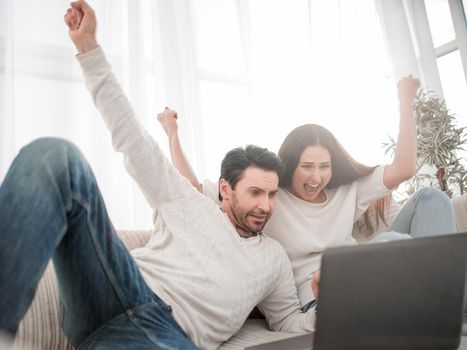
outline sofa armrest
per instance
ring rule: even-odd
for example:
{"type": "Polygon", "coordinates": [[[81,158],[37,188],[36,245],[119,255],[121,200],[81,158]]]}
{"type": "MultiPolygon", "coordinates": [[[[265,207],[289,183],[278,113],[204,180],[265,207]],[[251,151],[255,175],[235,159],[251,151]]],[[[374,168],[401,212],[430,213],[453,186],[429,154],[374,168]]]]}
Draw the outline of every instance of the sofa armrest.
{"type": "Polygon", "coordinates": [[[133,250],[133,249],[145,246],[148,242],[151,236],[152,232],[151,230],[118,230],[117,233],[120,238],[126,246],[128,250],[133,250]]]}
{"type": "Polygon", "coordinates": [[[460,232],[467,232],[467,194],[463,194],[463,195],[452,198],[452,203],[455,211],[455,215],[457,231],[460,232]]]}

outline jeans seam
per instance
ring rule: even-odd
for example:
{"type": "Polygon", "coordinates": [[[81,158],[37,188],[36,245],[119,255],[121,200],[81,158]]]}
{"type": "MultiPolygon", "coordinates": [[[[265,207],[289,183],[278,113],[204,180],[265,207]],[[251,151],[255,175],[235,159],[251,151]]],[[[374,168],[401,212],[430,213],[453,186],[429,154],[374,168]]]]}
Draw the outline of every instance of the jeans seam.
{"type": "Polygon", "coordinates": [[[138,305],[119,314],[102,325],[88,336],[82,343],[77,346],[76,350],[78,350],[85,346],[89,345],[95,342],[94,338],[104,331],[108,324],[119,320],[124,318],[128,318],[131,323],[136,328],[142,332],[150,342],[160,347],[168,349],[172,349],[171,347],[167,347],[163,344],[154,341],[151,336],[147,333],[145,329],[139,325],[139,323],[134,315],[133,311],[143,308],[153,304],[158,307],[163,307],[155,300],[150,302],[138,305]]]}
{"type": "MultiPolygon", "coordinates": [[[[87,340],[92,336],[99,334],[99,332],[103,330],[108,323],[114,321],[120,317],[127,317],[134,327],[135,327],[145,334],[149,341],[162,348],[169,350],[173,348],[169,347],[166,347],[165,344],[161,344],[153,339],[139,323],[134,315],[133,311],[151,304],[153,304],[162,309],[170,315],[171,307],[158,298],[159,299],[154,299],[148,303],[138,305],[132,308],[129,308],[124,297],[123,293],[120,288],[112,271],[108,265],[97,239],[96,238],[96,233],[91,224],[88,216],[89,212],[88,206],[75,197],[73,198],[86,212],[86,226],[87,226],[98,258],[104,270],[104,272],[109,280],[123,308],[123,312],[114,318],[106,322],[88,337],[87,340]]],[[[85,341],[77,347],[79,348],[86,343],[86,338],[85,341]]]]}
{"type": "Polygon", "coordinates": [[[116,321],[120,319],[128,317],[129,316],[125,313],[127,312],[122,312],[113,318],[103,324],[89,335],[89,336],[86,337],[82,343],[78,345],[76,349],[79,350],[81,347],[93,342],[94,342],[93,338],[101,333],[106,327],[109,323],[116,321]]]}
{"type": "Polygon", "coordinates": [[[100,247],[100,245],[96,237],[96,232],[90,222],[89,217],[89,213],[90,211],[86,203],[81,202],[80,198],[73,197],[73,200],[77,202],[86,212],[86,225],[88,228],[95,251],[99,261],[101,264],[105,274],[109,280],[109,281],[121,304],[125,313],[129,309],[123,293],[120,288],[114,275],[108,264],[100,247]]]}
{"type": "Polygon", "coordinates": [[[161,303],[157,300],[153,300],[152,302],[139,305],[132,309],[128,310],[128,315],[129,319],[133,324],[138,329],[145,334],[145,335],[150,341],[163,349],[171,350],[174,348],[164,345],[166,344],[161,344],[155,340],[153,338],[150,334],[148,334],[145,328],[140,325],[138,321],[138,317],[135,317],[133,311],[137,309],[145,307],[150,304],[154,304],[158,307],[162,309],[166,312],[168,313],[166,307],[169,305],[161,305],[161,303]]]}
{"type": "MultiPolygon", "coordinates": [[[[84,346],[92,344],[93,338],[105,329],[106,325],[126,316],[133,326],[142,332],[150,342],[163,349],[173,349],[160,343],[151,337],[143,327],[141,327],[137,319],[134,315],[134,310],[153,305],[161,309],[165,312],[170,315],[171,307],[157,297],[150,302],[138,305],[132,308],[129,308],[123,293],[112,270],[109,266],[101,249],[99,241],[96,237],[96,233],[89,217],[89,208],[86,201],[82,201],[74,196],[71,198],[86,211],[86,225],[88,229],[96,255],[113,289],[116,294],[119,301],[122,306],[122,312],[117,316],[106,322],[95,331],[90,334],[78,347],[78,349],[84,346]]],[[[112,232],[113,236],[116,233],[112,232]]]]}

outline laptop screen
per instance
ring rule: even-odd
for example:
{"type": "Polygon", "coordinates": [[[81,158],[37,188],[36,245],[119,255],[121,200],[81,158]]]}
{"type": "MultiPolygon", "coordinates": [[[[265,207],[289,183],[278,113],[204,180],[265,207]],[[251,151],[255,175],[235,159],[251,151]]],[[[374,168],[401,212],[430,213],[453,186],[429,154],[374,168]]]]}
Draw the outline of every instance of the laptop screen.
{"type": "Polygon", "coordinates": [[[463,314],[467,250],[467,234],[448,235],[330,249],[323,254],[320,287],[320,296],[314,345],[314,349],[440,349],[455,348],[459,345],[463,314]]]}

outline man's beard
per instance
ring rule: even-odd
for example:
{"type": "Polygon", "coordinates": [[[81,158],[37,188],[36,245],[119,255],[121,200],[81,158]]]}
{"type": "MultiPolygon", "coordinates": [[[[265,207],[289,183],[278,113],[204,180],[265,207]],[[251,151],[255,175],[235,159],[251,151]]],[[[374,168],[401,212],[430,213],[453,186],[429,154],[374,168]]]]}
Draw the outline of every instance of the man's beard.
{"type": "Polygon", "coordinates": [[[269,219],[271,214],[259,209],[255,209],[250,211],[245,211],[239,207],[237,197],[232,193],[231,208],[231,212],[239,228],[247,232],[250,232],[254,234],[260,233],[269,219]],[[256,221],[254,216],[261,216],[256,221]],[[248,222],[248,216],[251,219],[248,222]],[[252,220],[257,223],[251,223],[252,220]],[[262,217],[267,216],[264,218],[262,217]]]}

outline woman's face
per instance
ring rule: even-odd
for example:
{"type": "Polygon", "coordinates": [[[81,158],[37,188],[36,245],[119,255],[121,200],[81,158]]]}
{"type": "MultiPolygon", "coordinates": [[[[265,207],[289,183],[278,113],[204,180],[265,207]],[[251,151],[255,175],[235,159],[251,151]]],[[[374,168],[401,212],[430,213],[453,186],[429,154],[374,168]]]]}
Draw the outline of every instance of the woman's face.
{"type": "Polygon", "coordinates": [[[299,162],[294,172],[291,186],[287,189],[294,195],[306,201],[313,203],[320,203],[326,201],[326,196],[322,191],[330,181],[332,174],[332,166],[330,153],[327,149],[320,145],[315,145],[313,146],[308,146],[302,153],[300,157],[299,162]]]}

